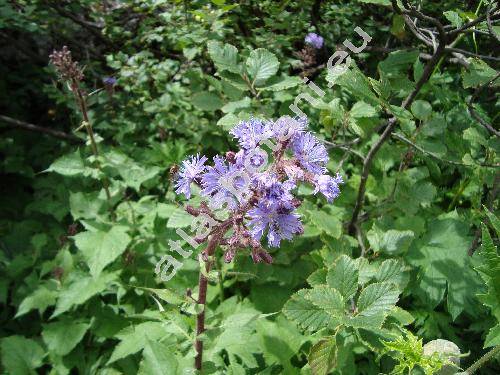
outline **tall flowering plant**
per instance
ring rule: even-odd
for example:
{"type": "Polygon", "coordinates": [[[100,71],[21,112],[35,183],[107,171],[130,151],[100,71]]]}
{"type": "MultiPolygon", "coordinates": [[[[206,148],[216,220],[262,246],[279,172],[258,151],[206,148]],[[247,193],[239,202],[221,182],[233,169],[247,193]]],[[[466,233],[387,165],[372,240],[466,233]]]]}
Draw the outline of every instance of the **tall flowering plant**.
{"type": "MultiPolygon", "coordinates": [[[[272,257],[262,246],[266,242],[269,247],[279,247],[283,240],[290,240],[295,236],[303,233],[303,227],[300,216],[295,210],[302,204],[295,191],[300,183],[310,184],[314,189],[314,194],[321,194],[331,203],[340,193],[339,185],[343,183],[342,178],[338,173],[334,176],[327,174],[326,166],[329,159],[325,146],[311,133],[307,131],[307,120],[284,116],[275,121],[270,121],[253,118],[239,123],[231,132],[241,148],[236,152],[230,151],[224,156],[217,155],[213,159],[213,165],[207,165],[208,157],[199,155],[191,156],[182,163],[175,183],[176,193],[191,199],[193,183],[199,186],[201,196],[207,198],[197,207],[186,205],[186,211],[197,218],[201,225],[195,237],[197,243],[208,242],[201,255],[205,262],[205,272],[200,272],[198,304],[205,305],[208,280],[205,276],[211,267],[211,259],[219,245],[224,249],[224,261],[231,262],[238,251],[250,250],[250,254],[254,262],[272,263],[272,257]]],[[[203,345],[202,341],[196,340],[196,368],[201,369],[203,345]]],[[[197,336],[204,332],[204,310],[197,316],[197,336]]]]}

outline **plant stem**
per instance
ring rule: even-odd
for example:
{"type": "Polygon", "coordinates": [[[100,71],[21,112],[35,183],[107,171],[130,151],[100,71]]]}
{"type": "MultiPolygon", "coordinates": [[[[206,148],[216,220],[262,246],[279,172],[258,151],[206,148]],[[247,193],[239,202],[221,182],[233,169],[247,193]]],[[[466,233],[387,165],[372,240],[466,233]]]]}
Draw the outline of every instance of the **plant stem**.
{"type": "Polygon", "coordinates": [[[487,362],[491,359],[495,357],[496,355],[500,354],[500,345],[498,345],[491,350],[470,366],[464,373],[468,375],[472,374],[480,368],[487,362]]]}
{"type": "MultiPolygon", "coordinates": [[[[77,80],[73,79],[71,82],[71,88],[75,96],[78,105],[82,114],[83,119],[85,128],[89,137],[90,142],[93,153],[96,159],[95,163],[98,169],[102,172],[102,169],[99,160],[98,161],[99,154],[92,127],[88,115],[86,101],[81,91],[77,80]]],[[[109,182],[106,177],[103,177],[102,182],[108,202],[111,200],[111,195],[109,189],[109,182]]]]}
{"type": "MultiPolygon", "coordinates": [[[[211,266],[211,262],[210,260],[205,263],[205,274],[200,268],[199,279],[199,288],[198,304],[202,304],[202,311],[197,315],[195,347],[197,354],[195,358],[195,368],[200,371],[202,370],[203,342],[198,338],[205,330],[205,314],[206,296],[208,284],[208,280],[205,276],[210,270],[211,266]]],[[[215,234],[210,239],[205,250],[206,255],[209,257],[213,255],[222,237],[222,234],[215,234]]]]}
{"type": "MultiPolygon", "coordinates": [[[[366,189],[366,185],[368,178],[372,161],[378,151],[391,134],[397,122],[396,117],[391,117],[388,122],[386,127],[381,136],[369,151],[365,158],[357,197],[350,222],[348,226],[351,234],[355,233],[359,213],[363,207],[366,189]]],[[[438,46],[436,51],[426,65],[422,74],[414,89],[406,98],[402,103],[401,107],[406,110],[411,104],[423,86],[430,78],[434,68],[443,54],[445,53],[445,42],[441,41],[438,46]]]]}

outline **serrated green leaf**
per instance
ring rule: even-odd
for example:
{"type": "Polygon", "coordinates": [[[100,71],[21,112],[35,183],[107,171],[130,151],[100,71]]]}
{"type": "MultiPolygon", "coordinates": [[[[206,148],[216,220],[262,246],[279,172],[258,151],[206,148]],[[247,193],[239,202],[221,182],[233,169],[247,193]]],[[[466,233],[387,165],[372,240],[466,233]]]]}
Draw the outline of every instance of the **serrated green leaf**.
{"type": "Polygon", "coordinates": [[[257,49],[252,51],[246,61],[247,71],[249,75],[252,80],[252,84],[256,86],[260,86],[264,84],[266,80],[273,76],[277,73],[279,66],[279,62],[275,55],[267,50],[262,48],[257,49]]]}
{"type": "Polygon", "coordinates": [[[286,317],[299,325],[304,329],[314,331],[328,326],[332,320],[331,316],[321,308],[316,306],[305,298],[305,297],[309,290],[302,289],[293,295],[290,299],[284,306],[282,310],[286,317]]]}
{"type": "Polygon", "coordinates": [[[411,105],[411,111],[416,118],[420,120],[424,120],[429,119],[432,113],[432,107],[430,103],[424,100],[415,100],[411,105]]]}
{"type": "Polygon", "coordinates": [[[25,298],[21,303],[15,316],[16,318],[25,314],[34,309],[37,309],[41,315],[49,306],[53,306],[56,302],[56,298],[58,294],[56,290],[51,290],[42,285],[30,295],[25,298]]]}
{"type": "Polygon", "coordinates": [[[143,361],[141,362],[138,374],[143,375],[176,375],[177,373],[178,363],[176,357],[171,352],[171,348],[168,347],[159,342],[155,342],[149,339],[143,351],[143,361]]]}
{"type": "Polygon", "coordinates": [[[237,48],[230,44],[226,44],[222,45],[222,43],[215,41],[208,41],[208,52],[212,60],[216,66],[220,71],[226,70],[235,73],[239,73],[238,62],[238,52],[237,48]]]}
{"type": "Polygon", "coordinates": [[[68,320],[52,323],[43,326],[42,336],[50,352],[60,356],[64,356],[71,352],[82,339],[89,328],[89,324],[81,322],[77,322],[68,320]]]}
{"type": "Polygon", "coordinates": [[[311,211],[310,215],[310,219],[314,226],[321,230],[327,234],[335,238],[340,238],[342,231],[342,225],[338,217],[327,213],[323,211],[311,211]]]}
{"type": "Polygon", "coordinates": [[[356,262],[346,255],[341,255],[336,261],[333,267],[328,270],[327,278],[327,282],[330,287],[338,290],[345,300],[347,300],[353,297],[357,291],[358,287],[358,268],[356,262]]]}
{"type": "Polygon", "coordinates": [[[150,340],[156,342],[166,335],[166,330],[162,323],[154,322],[146,322],[128,327],[119,332],[116,336],[121,341],[115,348],[107,363],[108,364],[112,363],[122,358],[124,358],[145,348],[147,344],[150,340]]]}
{"type": "Polygon", "coordinates": [[[308,357],[308,362],[311,369],[313,375],[327,375],[330,371],[335,366],[336,358],[336,346],[335,341],[333,338],[321,340],[312,347],[310,353],[308,357]]]}
{"type": "Polygon", "coordinates": [[[75,243],[77,247],[82,253],[89,267],[91,276],[98,277],[104,268],[111,263],[125,251],[132,238],[127,233],[128,228],[123,226],[115,226],[106,232],[102,231],[92,232],[82,232],[74,236],[75,243]]]}
{"type": "Polygon", "coordinates": [[[463,87],[466,88],[477,87],[486,83],[495,77],[497,71],[489,66],[487,63],[482,60],[475,58],[469,58],[468,61],[469,63],[468,67],[463,69],[462,73],[463,87]]]}
{"type": "Polygon", "coordinates": [[[403,276],[404,266],[401,261],[393,259],[389,259],[382,262],[376,276],[377,282],[387,282],[392,283],[400,287],[402,280],[403,276]]]}
{"type": "Polygon", "coordinates": [[[374,283],[369,285],[362,290],[358,299],[357,304],[358,313],[363,316],[369,316],[376,315],[380,313],[388,312],[396,303],[398,300],[399,292],[393,284],[382,282],[384,283],[374,283]]]}
{"type": "Polygon", "coordinates": [[[308,290],[308,292],[304,294],[304,297],[311,302],[316,306],[321,308],[331,314],[332,316],[337,317],[343,315],[344,307],[345,303],[343,298],[339,291],[330,287],[327,285],[320,285],[315,287],[312,289],[308,290]]]}
{"type": "Polygon", "coordinates": [[[2,365],[9,374],[16,375],[32,375],[36,374],[35,369],[41,366],[44,355],[44,351],[40,345],[35,341],[21,336],[17,336],[2,337],[0,346],[1,348],[1,353],[2,365]]]}
{"type": "Polygon", "coordinates": [[[198,109],[204,111],[212,112],[219,109],[223,106],[223,101],[216,95],[210,92],[200,92],[193,95],[192,100],[192,104],[198,109]]]}
{"type": "Polygon", "coordinates": [[[81,175],[85,172],[85,168],[83,160],[78,149],[75,152],[65,155],[59,158],[50,165],[46,172],[55,172],[61,175],[66,176],[72,176],[81,175]]]}
{"type": "Polygon", "coordinates": [[[68,279],[59,295],[55,310],[51,317],[55,317],[69,310],[71,307],[82,304],[95,295],[102,292],[112,282],[117,279],[118,273],[109,273],[103,272],[96,278],[92,277],[92,276],[79,273],[73,274],[71,280],[68,279]]]}

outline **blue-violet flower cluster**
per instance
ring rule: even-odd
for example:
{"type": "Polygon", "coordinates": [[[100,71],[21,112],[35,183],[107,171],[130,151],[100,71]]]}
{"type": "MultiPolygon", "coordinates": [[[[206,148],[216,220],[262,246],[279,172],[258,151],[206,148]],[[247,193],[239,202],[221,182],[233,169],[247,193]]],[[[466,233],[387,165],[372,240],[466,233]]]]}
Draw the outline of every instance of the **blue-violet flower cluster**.
{"type": "Polygon", "coordinates": [[[299,183],[309,183],[314,189],[314,194],[320,193],[331,203],[340,193],[339,185],[343,183],[341,175],[331,176],[327,173],[326,165],[329,159],[325,146],[311,133],[307,131],[307,120],[284,116],[275,121],[271,121],[254,118],[241,122],[230,132],[236,140],[241,149],[236,152],[227,152],[225,156],[216,155],[213,159],[213,165],[207,165],[207,157],[198,155],[192,156],[183,162],[179,170],[175,186],[177,194],[184,194],[189,200],[193,183],[200,187],[200,195],[206,199],[197,210],[189,205],[186,211],[195,216],[202,214],[208,215],[215,224],[199,241],[203,241],[210,235],[217,235],[226,250],[224,257],[226,262],[230,262],[239,249],[250,248],[252,257],[255,262],[271,262],[272,258],[261,246],[261,240],[267,237],[267,244],[271,247],[279,247],[282,240],[290,240],[296,235],[303,234],[303,227],[300,216],[296,211],[302,202],[295,196],[299,183]],[[216,210],[228,210],[227,219],[217,219],[216,210]]]}
{"type": "Polygon", "coordinates": [[[305,40],[304,40],[306,44],[310,45],[316,49],[320,49],[323,47],[324,41],[323,37],[315,33],[310,33],[306,35],[305,40]]]}

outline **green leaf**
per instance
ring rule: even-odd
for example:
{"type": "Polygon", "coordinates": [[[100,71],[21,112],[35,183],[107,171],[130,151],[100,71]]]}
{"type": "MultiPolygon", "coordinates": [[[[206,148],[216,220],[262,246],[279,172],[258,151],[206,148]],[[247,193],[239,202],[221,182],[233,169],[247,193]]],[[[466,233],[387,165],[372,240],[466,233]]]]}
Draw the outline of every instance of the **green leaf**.
{"type": "Polygon", "coordinates": [[[108,364],[112,363],[129,355],[136,353],[145,348],[149,341],[157,342],[167,334],[166,330],[162,323],[154,322],[146,322],[128,327],[119,332],[116,336],[121,341],[115,348],[110,358],[107,363],[108,364]]]}
{"type": "Polygon", "coordinates": [[[44,351],[40,345],[35,341],[18,335],[1,338],[1,354],[2,364],[8,374],[17,375],[26,375],[36,374],[35,369],[41,366],[44,356],[44,351]]]}
{"type": "Polygon", "coordinates": [[[335,340],[332,338],[328,339],[322,339],[311,348],[311,351],[308,357],[308,362],[311,369],[313,375],[326,375],[332,370],[335,365],[336,359],[336,354],[337,350],[335,340]]]}
{"type": "Polygon", "coordinates": [[[131,187],[139,192],[141,185],[157,176],[161,172],[160,168],[156,166],[148,167],[141,166],[137,164],[132,164],[125,168],[120,168],[119,171],[120,175],[123,179],[126,185],[131,187]]]}
{"type": "Polygon", "coordinates": [[[42,285],[30,295],[25,298],[20,304],[17,312],[15,316],[16,318],[25,314],[34,309],[37,309],[41,315],[49,306],[53,306],[56,302],[57,291],[48,289],[46,286],[42,285]]]}
{"type": "Polygon", "coordinates": [[[192,102],[193,106],[194,106],[200,110],[205,111],[212,112],[221,108],[223,104],[222,100],[216,95],[210,92],[201,92],[195,94],[192,98],[192,102]]]}
{"type": "Polygon", "coordinates": [[[377,105],[382,103],[382,102],[373,91],[370,82],[366,76],[361,72],[357,66],[351,64],[350,68],[344,71],[328,70],[326,78],[328,82],[338,85],[344,88],[352,94],[358,99],[362,100],[372,105],[377,105]]]}
{"type": "Polygon", "coordinates": [[[403,276],[404,267],[401,261],[393,259],[383,261],[377,273],[376,278],[378,282],[387,282],[395,284],[396,286],[401,287],[403,276]]]}
{"type": "Polygon", "coordinates": [[[192,224],[193,220],[193,217],[187,213],[184,209],[180,208],[176,208],[174,212],[171,215],[167,223],[167,227],[170,228],[181,228],[186,227],[192,224]]]}
{"type": "Polygon", "coordinates": [[[220,71],[226,70],[235,73],[239,73],[238,60],[238,52],[237,48],[230,44],[226,44],[222,45],[220,42],[214,41],[208,41],[208,52],[212,60],[216,66],[220,71]]]}
{"type": "Polygon", "coordinates": [[[339,291],[330,287],[327,285],[319,285],[310,290],[303,296],[308,300],[316,306],[321,308],[326,311],[333,316],[336,317],[343,315],[344,307],[345,303],[343,298],[339,291]]]}
{"type": "Polygon", "coordinates": [[[286,317],[299,325],[304,329],[315,331],[321,328],[327,327],[332,320],[331,316],[321,308],[316,306],[305,298],[305,297],[310,291],[303,289],[293,295],[290,299],[284,306],[282,310],[286,317]]]}
{"type": "Polygon", "coordinates": [[[443,14],[446,18],[455,28],[460,28],[458,27],[462,26],[463,22],[460,16],[457,12],[453,11],[447,11],[443,12],[443,14]]]}
{"type": "Polygon", "coordinates": [[[59,158],[50,165],[46,172],[55,172],[64,176],[74,176],[83,174],[85,170],[83,159],[81,157],[79,150],[76,150],[75,152],[65,155],[59,158]]]}
{"type": "Polygon", "coordinates": [[[327,213],[323,211],[310,211],[310,219],[313,225],[327,234],[335,238],[340,238],[342,231],[342,225],[338,217],[327,213]]]}
{"type": "Polygon", "coordinates": [[[400,50],[389,53],[388,57],[384,60],[379,63],[378,67],[379,71],[384,73],[390,77],[393,76],[399,76],[400,73],[406,73],[409,67],[411,67],[419,56],[419,50],[400,50]]]}
{"type": "Polygon", "coordinates": [[[391,5],[391,0],[358,0],[359,2],[364,3],[374,4],[378,5],[389,6],[391,5]]]}
{"type": "Polygon", "coordinates": [[[491,80],[496,76],[497,72],[496,70],[490,67],[487,63],[482,60],[475,58],[468,58],[469,65],[466,69],[464,68],[462,72],[463,86],[465,88],[477,87],[481,85],[485,84],[491,80]]]}
{"type": "Polygon", "coordinates": [[[102,273],[96,278],[80,273],[73,273],[71,282],[67,280],[59,295],[59,296],[54,313],[52,314],[52,318],[57,316],[69,310],[71,307],[82,304],[95,295],[100,293],[105,290],[110,283],[117,279],[118,273],[102,273]]]}
{"type": "Polygon", "coordinates": [[[338,290],[345,300],[352,298],[355,294],[358,288],[358,268],[356,262],[346,255],[342,255],[337,260],[332,268],[328,270],[327,278],[327,282],[329,286],[338,290]]]}
{"type": "Polygon", "coordinates": [[[238,101],[229,102],[220,109],[225,113],[232,113],[244,108],[248,108],[251,106],[251,102],[250,98],[246,97],[244,97],[244,98],[238,101]]]}
{"type": "Polygon", "coordinates": [[[285,90],[299,85],[303,82],[299,77],[293,76],[294,77],[287,76],[283,76],[279,77],[275,76],[269,79],[263,87],[259,88],[260,90],[279,91],[285,90]]]}
{"type": "Polygon", "coordinates": [[[432,113],[432,107],[429,102],[422,100],[415,100],[411,105],[411,111],[416,118],[420,120],[425,120],[429,119],[432,113]]]}
{"type": "Polygon", "coordinates": [[[429,307],[433,308],[442,300],[447,289],[447,304],[448,310],[454,319],[465,309],[473,314],[475,313],[475,294],[479,291],[480,285],[477,275],[473,270],[467,251],[472,239],[468,235],[470,226],[458,219],[457,213],[450,213],[430,222],[428,226],[429,230],[423,238],[413,243],[407,254],[407,259],[412,265],[420,267],[420,276],[418,286],[414,293],[419,296],[429,307]]]}
{"type": "Polygon", "coordinates": [[[366,103],[362,101],[359,101],[354,104],[350,111],[350,115],[355,118],[366,118],[373,117],[377,116],[377,112],[375,108],[369,104],[366,103]]]}
{"type": "Polygon", "coordinates": [[[68,320],[57,322],[46,325],[43,326],[42,336],[50,352],[60,356],[64,356],[71,352],[82,339],[89,328],[89,324],[81,322],[77,322],[68,320]]]}
{"type": "Polygon", "coordinates": [[[138,374],[143,375],[176,375],[177,373],[178,363],[176,357],[171,352],[172,349],[159,342],[155,342],[149,339],[143,351],[143,361],[141,362],[138,374]]]}
{"type": "Polygon", "coordinates": [[[367,237],[369,242],[374,251],[379,252],[384,252],[390,255],[401,254],[406,252],[414,239],[414,233],[409,230],[402,231],[391,229],[384,232],[375,226],[368,232],[367,237]]]}
{"type": "Polygon", "coordinates": [[[395,305],[398,300],[399,292],[393,284],[382,282],[384,283],[373,283],[364,288],[361,292],[357,302],[357,308],[360,315],[365,316],[369,316],[376,315],[380,313],[388,312],[395,305]]]}
{"type": "Polygon", "coordinates": [[[497,236],[500,236],[500,219],[495,215],[487,209],[485,207],[485,212],[490,221],[491,224],[494,229],[495,229],[497,236]]]}
{"type": "Polygon", "coordinates": [[[77,247],[82,253],[89,267],[91,276],[98,277],[104,268],[111,263],[125,251],[132,238],[127,233],[127,227],[121,226],[114,226],[107,232],[102,231],[92,232],[82,232],[74,236],[75,243],[77,247]]]}
{"type": "Polygon", "coordinates": [[[275,55],[267,50],[262,48],[257,49],[252,51],[246,61],[247,71],[249,75],[252,80],[252,84],[256,86],[260,86],[264,84],[266,80],[273,76],[277,73],[279,66],[279,62],[275,55]]]}
{"type": "Polygon", "coordinates": [[[92,219],[97,217],[99,212],[103,206],[104,201],[99,199],[99,192],[95,191],[97,192],[83,193],[82,192],[70,193],[69,199],[71,215],[72,215],[74,220],[81,219],[79,218],[88,219],[92,219]]]}
{"type": "Polygon", "coordinates": [[[486,337],[485,340],[484,348],[486,348],[500,345],[500,324],[497,324],[495,327],[491,328],[486,337]]]}

